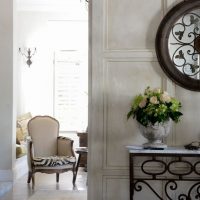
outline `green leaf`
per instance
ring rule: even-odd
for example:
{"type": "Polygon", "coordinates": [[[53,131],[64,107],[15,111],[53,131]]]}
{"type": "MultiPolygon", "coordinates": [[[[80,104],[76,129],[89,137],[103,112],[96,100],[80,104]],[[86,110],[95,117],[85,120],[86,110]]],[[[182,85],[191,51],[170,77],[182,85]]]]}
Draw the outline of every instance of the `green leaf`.
{"type": "Polygon", "coordinates": [[[134,116],[133,110],[130,110],[127,115],[127,121],[133,114],[134,116]]]}

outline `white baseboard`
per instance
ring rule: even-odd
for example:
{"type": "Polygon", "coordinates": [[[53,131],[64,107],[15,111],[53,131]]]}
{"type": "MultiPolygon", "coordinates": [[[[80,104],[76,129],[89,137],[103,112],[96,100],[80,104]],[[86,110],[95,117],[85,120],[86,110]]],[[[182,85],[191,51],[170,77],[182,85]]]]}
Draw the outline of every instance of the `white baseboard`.
{"type": "Polygon", "coordinates": [[[0,170],[0,182],[12,182],[13,180],[13,174],[12,170],[0,170]]]}
{"type": "Polygon", "coordinates": [[[16,159],[15,166],[13,172],[14,170],[14,180],[18,179],[19,178],[28,173],[27,158],[27,156],[23,156],[23,157],[16,159]]]}
{"type": "Polygon", "coordinates": [[[16,160],[15,165],[13,169],[14,170],[0,170],[0,197],[2,196],[12,188],[13,184],[14,181],[27,173],[28,169],[27,164],[27,157],[25,156],[22,157],[16,160]]]}
{"type": "Polygon", "coordinates": [[[27,174],[28,170],[27,163],[27,157],[25,156],[22,157],[16,160],[15,165],[13,169],[14,170],[0,170],[0,183],[3,182],[12,182],[17,179],[26,174],[27,174]]]}

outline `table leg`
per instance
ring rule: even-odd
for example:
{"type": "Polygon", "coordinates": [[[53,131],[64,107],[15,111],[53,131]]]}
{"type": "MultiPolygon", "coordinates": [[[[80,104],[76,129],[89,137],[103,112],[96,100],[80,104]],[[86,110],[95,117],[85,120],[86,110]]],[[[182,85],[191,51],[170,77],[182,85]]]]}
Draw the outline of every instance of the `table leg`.
{"type": "Polygon", "coordinates": [[[133,186],[134,188],[134,176],[133,169],[134,171],[133,167],[134,163],[133,165],[133,155],[131,154],[129,154],[129,171],[130,185],[130,200],[133,200],[134,190],[133,186]]]}
{"type": "Polygon", "coordinates": [[[75,171],[74,184],[76,181],[76,179],[79,166],[81,158],[81,152],[78,157],[77,163],[76,166],[75,171]]]}

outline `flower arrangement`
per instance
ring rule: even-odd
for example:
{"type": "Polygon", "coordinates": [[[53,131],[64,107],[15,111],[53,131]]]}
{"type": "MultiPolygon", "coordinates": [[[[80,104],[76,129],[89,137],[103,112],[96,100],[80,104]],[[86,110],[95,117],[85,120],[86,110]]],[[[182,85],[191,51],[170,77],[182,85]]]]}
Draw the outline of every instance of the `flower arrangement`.
{"type": "Polygon", "coordinates": [[[141,94],[137,95],[133,100],[130,111],[129,111],[127,115],[127,119],[128,119],[132,116],[134,119],[135,117],[137,121],[144,126],[146,126],[150,124],[154,125],[156,122],[161,123],[165,122],[171,118],[174,122],[178,123],[182,114],[180,111],[179,111],[181,107],[181,103],[176,99],[170,96],[166,91],[162,91],[161,89],[152,89],[148,86],[145,90],[143,95],[141,94]]]}

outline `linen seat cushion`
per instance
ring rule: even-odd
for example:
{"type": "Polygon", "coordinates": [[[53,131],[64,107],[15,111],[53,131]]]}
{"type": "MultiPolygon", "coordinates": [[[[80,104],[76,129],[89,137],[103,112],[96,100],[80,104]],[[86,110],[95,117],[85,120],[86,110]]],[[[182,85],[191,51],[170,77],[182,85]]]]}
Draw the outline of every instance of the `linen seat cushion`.
{"type": "Polygon", "coordinates": [[[34,166],[39,167],[54,167],[66,165],[72,165],[76,162],[76,158],[73,156],[49,156],[47,157],[34,157],[33,160],[34,166]]]}

